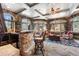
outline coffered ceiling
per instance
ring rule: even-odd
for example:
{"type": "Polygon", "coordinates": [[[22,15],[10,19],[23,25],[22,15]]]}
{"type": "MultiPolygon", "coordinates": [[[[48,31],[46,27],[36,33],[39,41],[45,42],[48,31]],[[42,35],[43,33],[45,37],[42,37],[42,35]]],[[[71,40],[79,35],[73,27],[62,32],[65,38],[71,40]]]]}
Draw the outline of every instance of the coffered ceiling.
{"type": "Polygon", "coordinates": [[[2,5],[3,9],[7,9],[17,13],[18,14],[19,14],[30,17],[36,19],[47,19],[45,20],[50,19],[51,19],[63,17],[71,15],[73,10],[76,10],[74,9],[78,8],[79,4],[77,3],[2,3],[2,5]]]}

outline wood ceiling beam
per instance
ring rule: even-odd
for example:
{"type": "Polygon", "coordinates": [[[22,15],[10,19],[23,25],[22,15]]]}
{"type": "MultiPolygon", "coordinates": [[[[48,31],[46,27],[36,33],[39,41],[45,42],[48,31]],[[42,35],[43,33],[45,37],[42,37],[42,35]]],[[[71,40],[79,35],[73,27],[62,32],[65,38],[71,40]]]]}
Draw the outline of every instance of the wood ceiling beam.
{"type": "Polygon", "coordinates": [[[41,13],[39,10],[35,9],[36,12],[43,16],[50,15],[49,13],[45,14],[41,13]]]}
{"type": "Polygon", "coordinates": [[[32,7],[38,4],[40,3],[35,3],[29,4],[31,3],[24,3],[30,7],[32,7]]]}
{"type": "Polygon", "coordinates": [[[7,12],[12,13],[21,17],[22,18],[33,19],[33,18],[26,15],[19,14],[10,10],[4,9],[3,8],[4,12],[7,12]]]}
{"type": "Polygon", "coordinates": [[[24,9],[17,10],[15,13],[17,14],[22,12],[26,10],[26,8],[22,8],[24,9]]]}

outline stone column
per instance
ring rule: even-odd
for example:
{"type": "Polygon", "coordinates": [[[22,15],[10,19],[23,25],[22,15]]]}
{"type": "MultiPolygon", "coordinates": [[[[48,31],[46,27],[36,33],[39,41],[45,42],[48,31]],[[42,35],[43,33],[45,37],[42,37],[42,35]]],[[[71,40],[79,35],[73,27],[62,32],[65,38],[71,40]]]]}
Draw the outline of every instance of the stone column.
{"type": "Polygon", "coordinates": [[[4,21],[5,21],[3,14],[3,10],[1,4],[0,5],[0,32],[6,32],[7,30],[6,26],[4,21]]]}

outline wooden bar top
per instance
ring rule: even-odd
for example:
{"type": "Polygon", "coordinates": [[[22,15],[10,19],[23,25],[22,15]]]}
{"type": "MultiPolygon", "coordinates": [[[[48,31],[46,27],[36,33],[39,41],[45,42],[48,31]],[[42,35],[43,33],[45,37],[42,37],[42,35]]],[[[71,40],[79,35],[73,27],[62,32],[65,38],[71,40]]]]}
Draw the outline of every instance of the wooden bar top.
{"type": "Polygon", "coordinates": [[[32,33],[32,31],[30,30],[28,31],[23,31],[19,32],[22,34],[27,33],[32,33]]]}
{"type": "Polygon", "coordinates": [[[35,40],[43,40],[43,37],[35,37],[35,40]]]}

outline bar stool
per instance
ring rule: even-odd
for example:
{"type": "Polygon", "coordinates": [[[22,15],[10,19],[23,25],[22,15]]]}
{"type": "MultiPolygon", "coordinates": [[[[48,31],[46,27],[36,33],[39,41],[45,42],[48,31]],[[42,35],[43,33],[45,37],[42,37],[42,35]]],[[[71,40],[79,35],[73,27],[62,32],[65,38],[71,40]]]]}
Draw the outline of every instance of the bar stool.
{"type": "Polygon", "coordinates": [[[35,45],[35,53],[33,54],[37,54],[38,50],[41,51],[43,56],[44,56],[44,49],[43,38],[38,37],[34,39],[35,45]]]}

